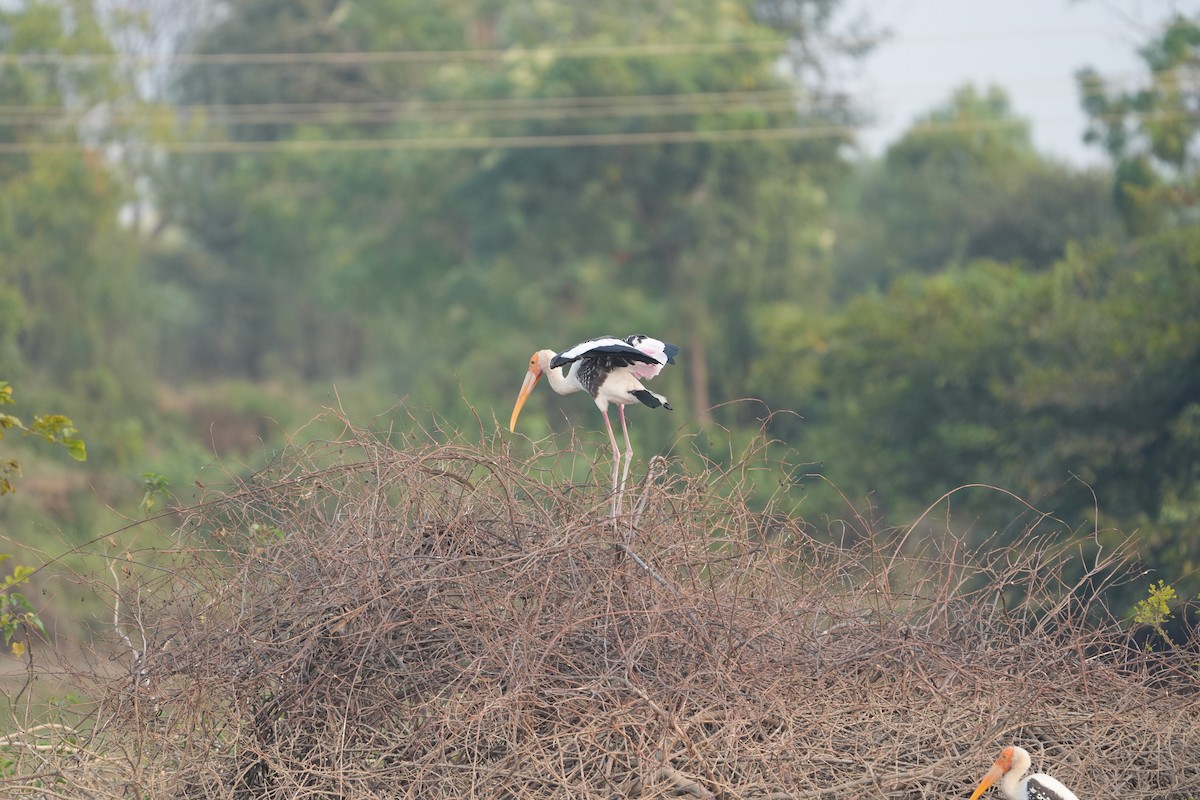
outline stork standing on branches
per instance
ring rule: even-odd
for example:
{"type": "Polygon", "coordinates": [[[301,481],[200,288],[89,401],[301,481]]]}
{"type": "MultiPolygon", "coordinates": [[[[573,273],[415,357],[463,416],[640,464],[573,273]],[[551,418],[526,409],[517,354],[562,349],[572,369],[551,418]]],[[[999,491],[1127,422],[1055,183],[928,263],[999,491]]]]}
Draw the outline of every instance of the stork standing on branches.
{"type": "Polygon", "coordinates": [[[666,397],[646,389],[641,381],[656,376],[666,364],[673,363],[679,347],[641,334],[634,334],[621,339],[610,336],[594,338],[557,353],[548,349],[538,351],[531,356],[525,378],[511,416],[510,429],[514,431],[520,411],[540,378],[546,376],[552,389],[561,396],[583,390],[590,394],[602,414],[613,452],[612,515],[615,519],[621,512],[621,499],[629,473],[633,453],[624,412],[624,406],[639,402],[649,407],[671,409],[666,397]],[[621,454],[608,414],[609,403],[617,404],[625,443],[625,465],[621,470],[621,454]]]}
{"type": "Polygon", "coordinates": [[[1077,796],[1056,779],[1043,773],[1037,773],[1021,778],[1031,766],[1031,758],[1028,752],[1018,746],[1008,746],[1003,750],[991,769],[983,778],[969,800],[977,800],[994,782],[999,781],[999,789],[1005,800],[1078,800],[1077,796]]]}

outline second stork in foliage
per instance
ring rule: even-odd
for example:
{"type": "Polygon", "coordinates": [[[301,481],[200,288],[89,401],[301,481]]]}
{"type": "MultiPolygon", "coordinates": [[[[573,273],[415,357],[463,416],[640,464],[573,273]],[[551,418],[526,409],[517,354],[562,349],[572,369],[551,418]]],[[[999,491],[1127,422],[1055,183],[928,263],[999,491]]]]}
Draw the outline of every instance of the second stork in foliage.
{"type": "Polygon", "coordinates": [[[511,416],[510,430],[514,430],[520,411],[540,378],[546,376],[551,387],[558,395],[586,391],[592,396],[603,417],[613,453],[613,516],[620,515],[621,501],[633,454],[624,413],[624,406],[639,402],[652,408],[661,407],[672,410],[666,398],[645,388],[641,381],[656,376],[666,364],[673,363],[679,347],[641,334],[633,334],[622,339],[604,336],[586,341],[560,352],[541,350],[531,355],[526,376],[511,416]],[[608,414],[609,403],[617,405],[626,446],[624,471],[621,470],[621,454],[608,414]]]}

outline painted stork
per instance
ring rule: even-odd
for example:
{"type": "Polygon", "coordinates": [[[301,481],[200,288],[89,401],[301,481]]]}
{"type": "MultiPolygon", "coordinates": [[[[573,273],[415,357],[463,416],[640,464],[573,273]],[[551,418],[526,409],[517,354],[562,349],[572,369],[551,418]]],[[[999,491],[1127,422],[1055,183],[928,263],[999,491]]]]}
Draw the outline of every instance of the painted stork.
{"type": "Polygon", "coordinates": [[[603,336],[582,342],[561,352],[545,349],[533,354],[510,420],[510,430],[514,430],[520,411],[540,378],[545,374],[552,389],[562,395],[584,390],[592,396],[603,417],[613,453],[613,518],[620,516],[621,502],[633,455],[624,410],[625,406],[639,402],[649,407],[671,409],[666,397],[646,389],[641,381],[656,376],[666,364],[673,363],[679,347],[641,334],[634,334],[621,339],[611,336],[603,336]],[[608,414],[609,403],[617,404],[626,447],[624,471],[621,471],[621,454],[608,414]]]}
{"type": "Polygon", "coordinates": [[[969,800],[976,800],[998,779],[1000,792],[1008,800],[1078,800],[1077,796],[1056,779],[1043,773],[1037,773],[1021,778],[1031,766],[1031,758],[1028,752],[1018,746],[1008,746],[1003,750],[991,769],[983,778],[969,800]]]}

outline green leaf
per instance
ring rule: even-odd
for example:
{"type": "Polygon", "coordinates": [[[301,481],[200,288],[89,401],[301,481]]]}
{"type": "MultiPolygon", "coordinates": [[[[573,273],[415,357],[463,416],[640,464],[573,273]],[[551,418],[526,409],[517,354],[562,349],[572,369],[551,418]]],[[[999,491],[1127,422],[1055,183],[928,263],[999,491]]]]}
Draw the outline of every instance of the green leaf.
{"type": "Polygon", "coordinates": [[[26,615],[25,622],[34,626],[44,635],[46,634],[46,629],[43,622],[37,614],[32,612],[26,615]]]}
{"type": "MultiPolygon", "coordinates": [[[[7,596],[8,603],[11,608],[19,608],[28,613],[34,610],[27,598],[22,594],[18,592],[10,592],[7,596]]],[[[9,615],[15,619],[24,615],[13,615],[9,615]]]]}
{"type": "Polygon", "coordinates": [[[64,441],[68,448],[70,454],[75,460],[83,462],[87,459],[86,445],[82,439],[73,438],[64,441]]]}
{"type": "Polygon", "coordinates": [[[152,472],[144,472],[139,475],[143,479],[144,495],[140,506],[146,514],[152,511],[157,503],[157,498],[161,495],[164,500],[169,499],[169,490],[170,482],[165,476],[152,472]]]}
{"type": "Polygon", "coordinates": [[[54,415],[35,416],[33,423],[29,429],[30,433],[40,436],[48,441],[60,441],[74,432],[71,421],[63,415],[54,414],[54,415]]]}

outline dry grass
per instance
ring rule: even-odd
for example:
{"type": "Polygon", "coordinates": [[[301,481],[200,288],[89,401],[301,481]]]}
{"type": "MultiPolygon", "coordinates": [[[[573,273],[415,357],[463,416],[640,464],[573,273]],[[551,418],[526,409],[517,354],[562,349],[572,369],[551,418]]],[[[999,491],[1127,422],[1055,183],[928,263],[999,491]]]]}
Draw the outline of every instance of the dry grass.
{"type": "Polygon", "coordinates": [[[112,657],[128,668],[117,676],[77,675],[79,692],[96,700],[82,719],[9,738],[11,766],[0,792],[14,797],[279,798],[487,797],[882,798],[964,797],[1004,744],[1019,743],[1082,797],[1200,798],[1200,696],[1195,662],[1130,650],[1097,597],[1125,568],[1120,553],[1086,567],[1084,580],[1065,586],[1059,576],[1084,551],[1029,528],[1018,548],[970,552],[952,533],[885,535],[859,528],[852,545],[825,544],[776,508],[752,513],[742,490],[749,462],[696,475],[659,467],[626,501],[641,514],[613,528],[602,489],[561,485],[501,449],[428,441],[400,449],[353,429],[343,441],[297,448],[266,472],[181,514],[168,566],[124,587],[112,657]]]}

